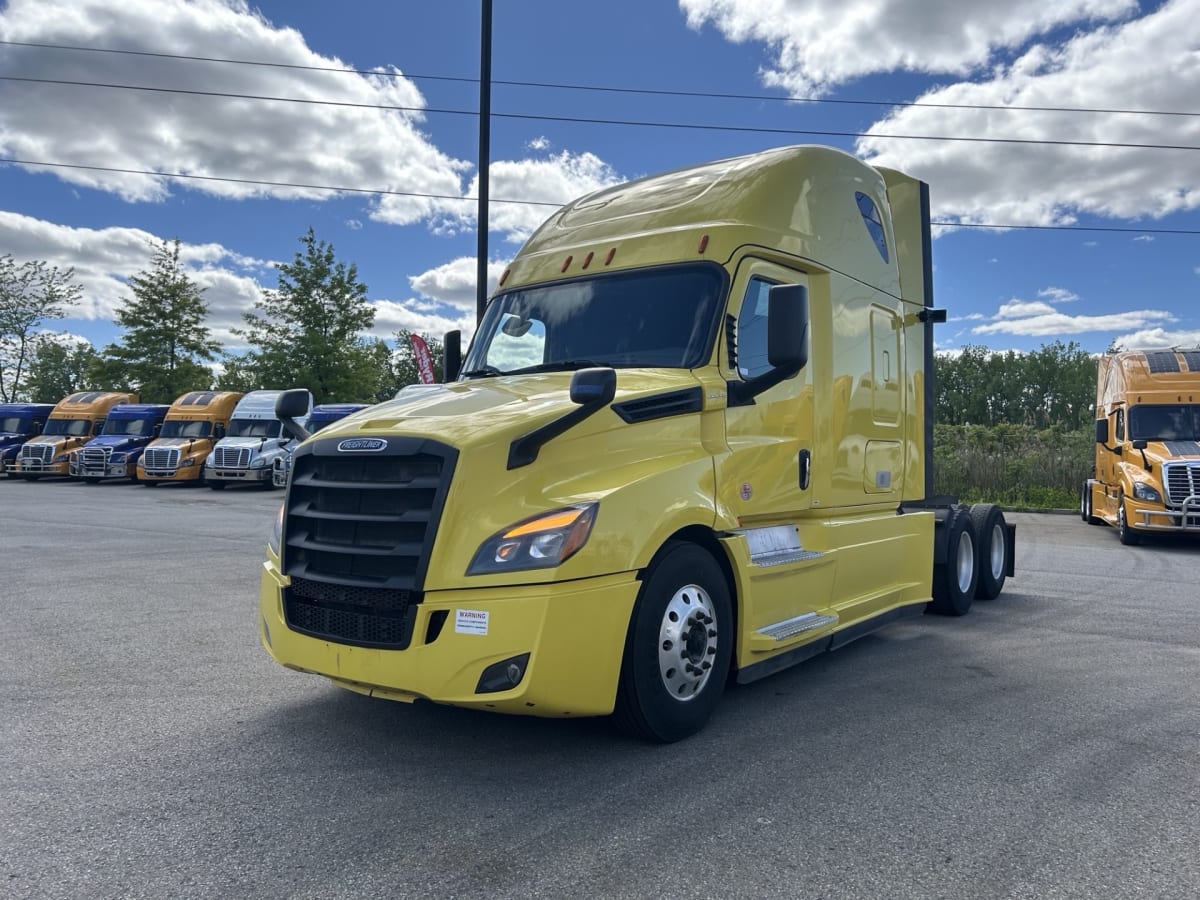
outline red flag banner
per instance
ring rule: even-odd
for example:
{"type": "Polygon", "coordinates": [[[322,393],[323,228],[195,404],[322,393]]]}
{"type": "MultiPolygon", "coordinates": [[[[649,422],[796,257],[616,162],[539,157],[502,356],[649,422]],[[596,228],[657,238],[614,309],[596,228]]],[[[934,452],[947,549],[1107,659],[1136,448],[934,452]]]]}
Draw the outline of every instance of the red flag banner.
{"type": "Polygon", "coordinates": [[[413,350],[420,381],[423,384],[432,384],[435,380],[432,355],[426,341],[420,336],[414,333],[410,333],[409,337],[413,350]]]}

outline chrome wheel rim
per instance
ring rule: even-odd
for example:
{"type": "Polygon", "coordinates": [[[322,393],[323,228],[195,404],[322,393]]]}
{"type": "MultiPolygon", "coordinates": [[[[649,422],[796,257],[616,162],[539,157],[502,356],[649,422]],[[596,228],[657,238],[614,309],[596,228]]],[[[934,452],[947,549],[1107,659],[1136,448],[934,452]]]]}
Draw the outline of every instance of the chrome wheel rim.
{"type": "Polygon", "coordinates": [[[974,551],[973,542],[969,534],[965,532],[960,535],[957,554],[957,575],[959,591],[964,594],[969,591],[974,573],[974,551]]]}
{"type": "Polygon", "coordinates": [[[1004,530],[998,522],[992,528],[990,561],[991,575],[994,580],[998,580],[1003,574],[1005,558],[1005,539],[1004,530]]]}
{"type": "Polygon", "coordinates": [[[687,702],[699,695],[711,676],[717,651],[718,629],[713,603],[707,591],[695,584],[689,584],[677,590],[666,607],[660,627],[658,654],[659,669],[663,685],[669,695],[677,701],[687,702]]]}

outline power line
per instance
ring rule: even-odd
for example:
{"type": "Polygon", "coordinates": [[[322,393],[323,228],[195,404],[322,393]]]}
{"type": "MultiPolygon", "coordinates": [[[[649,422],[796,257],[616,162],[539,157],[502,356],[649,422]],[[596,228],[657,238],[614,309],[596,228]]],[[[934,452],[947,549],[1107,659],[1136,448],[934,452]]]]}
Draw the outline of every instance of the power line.
{"type": "MultiPolygon", "coordinates": [[[[882,107],[903,107],[1098,114],[1189,117],[1200,117],[1200,112],[1086,107],[1022,106],[999,104],[960,104],[911,101],[831,98],[623,87],[566,83],[492,79],[493,85],[581,91],[706,99],[726,99],[762,102],[790,102],[835,105],[860,105],[882,107]]],[[[479,79],[471,77],[385,71],[248,60],[157,52],[42,43],[0,40],[0,45],[157,58],[343,74],[478,84],[479,79]]]]}
{"type": "MultiPolygon", "coordinates": [[[[1143,144],[1138,143],[933,135],[884,134],[865,132],[662,122],[493,112],[491,117],[531,121],[630,127],[657,128],[818,137],[859,138],[1022,145],[1083,147],[1115,149],[1200,150],[1197,145],[1143,144]]],[[[236,99],[428,114],[442,114],[477,117],[478,113],[474,110],[361,103],[349,101],[336,101],[151,86],[14,76],[0,76],[0,81],[136,91],[229,99],[236,99]]]]}
{"type": "MultiPolygon", "coordinates": [[[[121,174],[130,174],[161,178],[242,184],[342,193],[350,193],[476,202],[478,197],[383,189],[374,189],[289,182],[165,172],[127,168],[27,160],[15,158],[0,158],[0,164],[75,169],[121,174]]],[[[1200,229],[1135,228],[1121,226],[1033,225],[985,223],[966,223],[950,221],[932,221],[930,225],[942,227],[1005,230],[1035,230],[1077,232],[1103,232],[1166,235],[1200,235],[1200,229]]],[[[565,205],[555,202],[493,198],[490,202],[547,207],[557,209],[565,205]]]]}

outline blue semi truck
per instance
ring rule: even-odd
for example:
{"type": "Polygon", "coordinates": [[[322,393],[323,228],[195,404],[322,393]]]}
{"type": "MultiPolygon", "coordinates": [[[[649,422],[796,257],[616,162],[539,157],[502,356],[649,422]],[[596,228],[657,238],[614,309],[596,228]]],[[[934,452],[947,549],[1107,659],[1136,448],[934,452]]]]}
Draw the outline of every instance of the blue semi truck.
{"type": "Polygon", "coordinates": [[[104,479],[123,478],[137,481],[137,463],[147,445],[158,436],[163,421],[170,407],[166,405],[133,403],[114,406],[105,420],[101,434],[89,441],[72,456],[69,470],[71,477],[89,483],[97,483],[104,479]]]}
{"type": "Polygon", "coordinates": [[[0,477],[9,477],[21,447],[25,442],[41,433],[55,404],[21,403],[0,403],[0,477]]]}

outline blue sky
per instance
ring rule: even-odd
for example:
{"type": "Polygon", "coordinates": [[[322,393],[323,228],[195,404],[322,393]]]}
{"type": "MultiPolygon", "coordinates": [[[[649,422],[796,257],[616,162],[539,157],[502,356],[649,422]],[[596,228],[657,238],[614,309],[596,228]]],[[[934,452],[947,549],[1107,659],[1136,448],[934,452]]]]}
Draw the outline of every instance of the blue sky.
{"type": "MultiPolygon", "coordinates": [[[[494,0],[490,260],[492,283],[532,229],[554,206],[595,188],[677,166],[793,143],[827,143],[929,181],[935,221],[975,226],[940,228],[934,248],[936,302],[950,311],[937,346],[1029,350],[1060,339],[1099,353],[1113,341],[1137,347],[1200,346],[1200,61],[1200,2],[1116,0],[615,0],[596,6],[547,0],[494,0]]],[[[377,310],[376,335],[406,328],[433,333],[474,324],[475,203],[476,167],[480,6],[473,0],[344,0],[272,0],[252,5],[234,0],[6,0],[0,10],[0,156],[0,192],[0,252],[75,268],[85,299],[55,328],[102,346],[119,336],[111,318],[129,276],[147,267],[154,242],[178,237],[191,275],[205,290],[215,336],[234,348],[229,329],[275,279],[274,262],[291,260],[309,226],[357,269],[377,310]],[[278,64],[273,67],[36,47],[29,43],[278,64]],[[139,172],[206,176],[184,181],[139,172]],[[337,192],[282,184],[360,189],[337,192]]]]}

